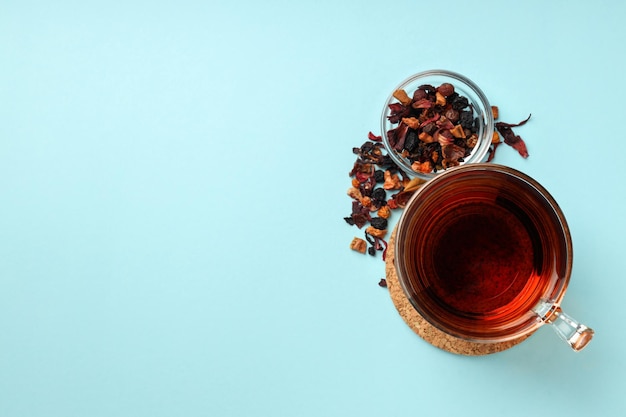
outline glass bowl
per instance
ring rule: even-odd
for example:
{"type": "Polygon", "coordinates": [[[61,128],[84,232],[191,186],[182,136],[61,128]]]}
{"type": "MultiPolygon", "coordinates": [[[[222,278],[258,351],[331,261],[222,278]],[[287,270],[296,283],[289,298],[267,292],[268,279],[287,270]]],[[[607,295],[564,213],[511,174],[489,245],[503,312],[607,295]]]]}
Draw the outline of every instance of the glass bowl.
{"type": "Polygon", "coordinates": [[[393,161],[408,175],[428,180],[450,167],[484,161],[490,147],[494,129],[494,120],[491,106],[485,95],[475,83],[461,74],[445,70],[430,70],[415,74],[401,83],[394,89],[385,103],[381,118],[381,129],[384,145],[393,161]],[[460,119],[455,120],[454,113],[446,113],[451,109],[456,109],[460,119]],[[464,101],[458,97],[466,97],[467,105],[463,107],[464,101]],[[397,91],[404,91],[406,96],[397,95],[397,91]]]}

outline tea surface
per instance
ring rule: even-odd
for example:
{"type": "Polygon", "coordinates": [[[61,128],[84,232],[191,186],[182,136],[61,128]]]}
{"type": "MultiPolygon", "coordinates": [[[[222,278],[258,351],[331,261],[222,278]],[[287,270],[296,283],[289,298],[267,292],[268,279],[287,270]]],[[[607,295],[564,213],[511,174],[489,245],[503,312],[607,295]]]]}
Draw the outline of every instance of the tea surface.
{"type": "Polygon", "coordinates": [[[534,254],[533,246],[542,244],[533,237],[532,224],[527,224],[514,213],[496,203],[486,202],[477,202],[463,205],[447,213],[440,221],[441,226],[435,229],[430,237],[432,248],[430,262],[425,263],[432,290],[440,301],[451,309],[464,313],[483,315],[498,309],[512,302],[522,293],[533,273],[537,259],[534,254]]]}

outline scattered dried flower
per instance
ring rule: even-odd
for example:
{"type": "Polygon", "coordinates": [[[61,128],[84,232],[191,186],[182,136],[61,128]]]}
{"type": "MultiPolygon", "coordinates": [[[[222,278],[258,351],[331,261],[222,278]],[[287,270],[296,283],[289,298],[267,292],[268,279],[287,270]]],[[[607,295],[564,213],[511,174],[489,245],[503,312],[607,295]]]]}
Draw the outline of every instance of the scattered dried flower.
{"type": "MultiPolygon", "coordinates": [[[[366,242],[372,245],[364,250],[371,255],[375,255],[380,250],[385,259],[387,244],[383,238],[387,232],[387,221],[391,216],[392,210],[399,208],[394,196],[388,199],[385,184],[395,190],[402,190],[407,186],[414,184],[414,180],[407,177],[397,166],[385,151],[381,141],[381,137],[369,132],[367,141],[357,148],[353,148],[353,153],[358,156],[349,174],[352,178],[351,183],[352,187],[346,192],[352,199],[352,214],[344,219],[348,224],[362,228],[369,224],[365,233],[366,242]],[[375,211],[376,217],[371,216],[375,211]]],[[[415,136],[414,140],[419,141],[415,136]]]]}
{"type": "Polygon", "coordinates": [[[398,175],[396,174],[392,174],[390,170],[386,170],[384,174],[385,182],[384,180],[383,188],[386,190],[393,190],[401,188],[401,182],[398,175]]]}
{"type": "Polygon", "coordinates": [[[426,181],[426,180],[417,177],[412,179],[405,185],[403,192],[410,192],[415,191],[421,187],[426,181]]]}
{"type": "Polygon", "coordinates": [[[382,218],[388,219],[389,218],[391,214],[391,210],[389,206],[387,204],[377,210],[377,215],[382,218]]]}
{"type": "Polygon", "coordinates": [[[523,158],[527,158],[529,156],[526,145],[522,138],[513,132],[512,127],[516,127],[521,126],[527,123],[531,116],[530,114],[528,118],[516,124],[512,124],[501,122],[497,122],[495,125],[498,132],[502,135],[504,139],[504,143],[515,148],[523,158]]]}
{"type": "Polygon", "coordinates": [[[376,228],[372,226],[370,226],[365,229],[366,234],[379,238],[383,238],[387,235],[387,230],[385,229],[381,230],[376,228]]]}
{"type": "Polygon", "coordinates": [[[354,237],[350,245],[350,249],[351,249],[360,253],[365,254],[367,250],[367,242],[364,240],[360,238],[356,237],[354,237]]]}
{"type": "Polygon", "coordinates": [[[489,155],[486,162],[490,162],[494,159],[496,152],[497,147],[504,142],[498,142],[496,143],[492,143],[492,146],[489,151],[489,155]]]}
{"type": "Polygon", "coordinates": [[[363,196],[362,195],[358,188],[352,187],[348,189],[347,194],[347,195],[356,200],[361,200],[363,196]]]}
{"type": "Polygon", "coordinates": [[[370,197],[366,196],[363,196],[360,201],[362,206],[371,210],[372,205],[372,201],[370,197]]]}

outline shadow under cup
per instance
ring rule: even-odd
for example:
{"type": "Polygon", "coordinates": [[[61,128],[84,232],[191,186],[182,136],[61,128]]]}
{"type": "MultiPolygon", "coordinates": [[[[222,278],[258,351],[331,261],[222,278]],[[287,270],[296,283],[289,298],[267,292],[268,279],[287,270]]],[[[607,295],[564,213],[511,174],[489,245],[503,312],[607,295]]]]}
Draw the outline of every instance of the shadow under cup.
{"type": "Polygon", "coordinates": [[[511,340],[532,332],[544,323],[537,311],[538,305],[549,305],[557,308],[566,290],[572,268],[572,245],[569,230],[564,217],[556,202],[542,186],[526,175],[514,169],[494,164],[472,164],[449,170],[426,183],[409,201],[398,224],[396,235],[396,268],[403,290],[414,307],[430,324],[451,335],[467,340],[487,343],[511,340]]]}

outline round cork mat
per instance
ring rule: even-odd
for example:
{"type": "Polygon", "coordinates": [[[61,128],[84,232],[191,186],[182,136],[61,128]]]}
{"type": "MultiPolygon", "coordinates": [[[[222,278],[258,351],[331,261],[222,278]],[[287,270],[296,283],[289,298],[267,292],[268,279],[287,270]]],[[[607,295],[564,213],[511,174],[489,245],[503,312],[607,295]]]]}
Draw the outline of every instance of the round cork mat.
{"type": "Polygon", "coordinates": [[[406,296],[399,282],[394,262],[395,256],[394,250],[396,231],[395,228],[389,240],[386,255],[386,276],[387,286],[392,300],[398,312],[407,325],[424,340],[436,347],[455,354],[471,356],[477,356],[490,354],[500,352],[508,349],[527,339],[531,335],[526,335],[516,339],[509,341],[497,343],[482,343],[466,341],[450,335],[438,329],[426,321],[414,308],[406,296]]]}

